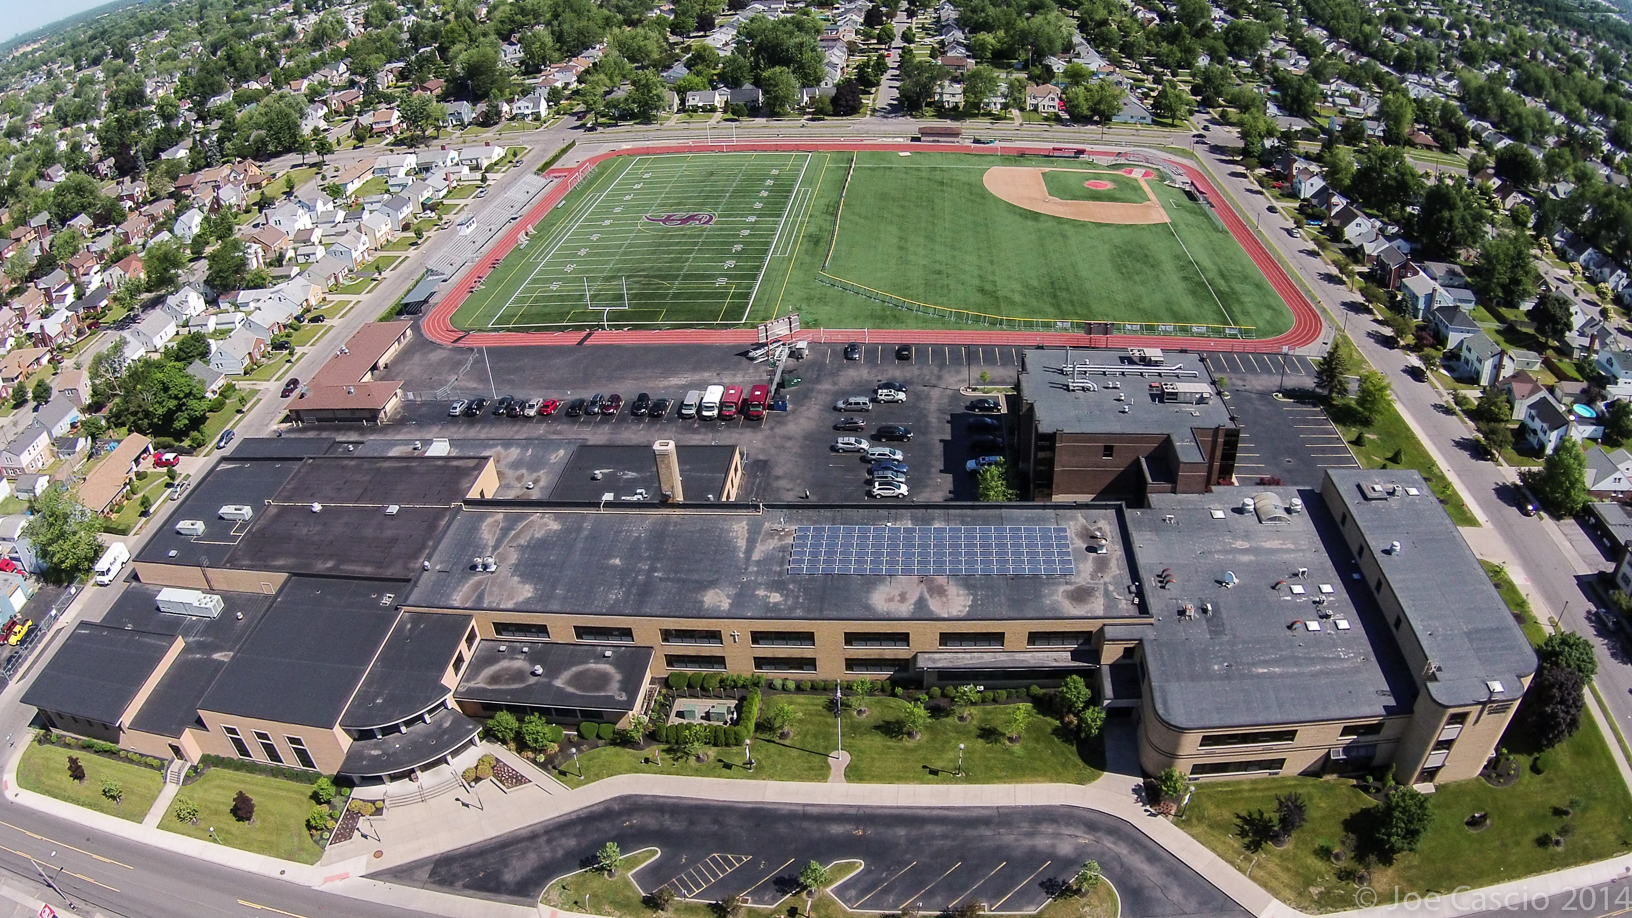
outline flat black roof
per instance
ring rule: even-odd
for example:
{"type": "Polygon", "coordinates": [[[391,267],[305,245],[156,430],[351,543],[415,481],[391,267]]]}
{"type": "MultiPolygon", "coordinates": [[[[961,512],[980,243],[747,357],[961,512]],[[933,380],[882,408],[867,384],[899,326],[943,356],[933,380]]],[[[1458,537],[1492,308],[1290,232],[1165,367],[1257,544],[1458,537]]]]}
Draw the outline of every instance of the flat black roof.
{"type": "Polygon", "coordinates": [[[941,620],[1079,619],[1141,615],[1129,597],[1129,569],[1121,536],[1120,504],[879,504],[863,506],[767,505],[756,511],[690,505],[663,509],[621,502],[603,512],[591,507],[564,508],[545,504],[503,510],[459,512],[410,593],[408,605],[436,609],[553,612],[606,616],[655,616],[760,619],[941,620]],[[1067,528],[1075,567],[1071,576],[950,575],[946,576],[789,575],[789,563],[796,527],[810,525],[910,526],[923,527],[979,525],[1062,526],[1067,528]],[[472,558],[493,556],[499,562],[496,572],[473,572],[472,558]],[[1087,546],[1097,531],[1109,537],[1108,552],[1089,555],[1087,546]]]}
{"type": "Polygon", "coordinates": [[[1375,559],[1404,612],[1404,617],[1435,671],[1423,682],[1428,692],[1443,706],[1470,705],[1501,698],[1516,699],[1524,692],[1523,679],[1535,673],[1536,659],[1533,649],[1475,555],[1420,474],[1412,470],[1326,470],[1341,503],[1375,553],[1375,559]],[[1401,545],[1398,552],[1387,550],[1394,541],[1401,545]]]}
{"type": "Polygon", "coordinates": [[[159,527],[152,529],[148,541],[136,557],[137,561],[197,566],[223,566],[250,527],[249,523],[219,520],[219,509],[226,505],[248,505],[258,515],[264,511],[265,505],[298,469],[301,460],[243,461],[234,456],[223,459],[206,475],[198,479],[188,488],[180,504],[159,527]],[[201,521],[205,528],[202,535],[195,537],[179,535],[175,526],[184,519],[201,521]]]}
{"type": "Polygon", "coordinates": [[[481,731],[481,725],[458,711],[444,707],[432,715],[428,722],[415,722],[404,732],[390,733],[380,737],[353,740],[337,774],[355,778],[383,776],[403,772],[442,758],[473,738],[481,731]]]}
{"type": "Polygon", "coordinates": [[[22,702],[47,711],[71,715],[100,723],[117,725],[145,681],[150,678],[174,643],[175,635],[125,630],[96,623],[80,622],[22,696],[22,702]]]}
{"type": "Polygon", "coordinates": [[[280,437],[241,438],[232,452],[232,459],[239,460],[300,459],[327,454],[334,441],[332,436],[288,436],[280,437]]]}
{"type": "Polygon", "coordinates": [[[341,726],[358,729],[394,724],[426,710],[448,696],[450,689],[441,682],[472,623],[469,615],[406,612],[401,615],[341,720],[341,726]]]}
{"type": "Polygon", "coordinates": [[[1414,681],[1366,585],[1352,580],[1347,549],[1316,491],[1274,490],[1281,502],[1302,498],[1305,510],[1286,514],[1284,522],[1260,522],[1257,513],[1240,510],[1240,501],[1266,489],[1232,489],[1232,494],[1161,496],[1152,509],[1128,510],[1126,516],[1145,605],[1152,617],[1143,646],[1153,703],[1162,721],[1184,730],[1376,717],[1408,713],[1416,694],[1414,681]],[[1319,632],[1291,624],[1318,621],[1319,632]],[[1172,576],[1171,586],[1159,585],[1164,571],[1172,576]],[[1225,587],[1226,574],[1234,574],[1235,586],[1225,587]]]}
{"type": "Polygon", "coordinates": [[[276,503],[307,505],[312,503],[362,505],[380,507],[391,505],[425,507],[448,507],[464,499],[488,461],[485,456],[396,456],[382,457],[330,455],[306,459],[275,497],[276,503]]]}
{"type": "Polygon", "coordinates": [[[445,448],[445,455],[455,457],[492,457],[499,480],[498,489],[488,497],[503,499],[536,499],[548,494],[570,458],[586,441],[581,438],[479,438],[442,440],[375,437],[365,440],[347,440],[336,444],[335,449],[352,448],[351,455],[364,457],[383,456],[404,457],[423,456],[437,449],[445,448]]]}
{"type": "MultiPolygon", "coordinates": [[[[646,500],[655,503],[661,497],[654,455],[650,446],[591,445],[580,447],[571,457],[550,494],[551,500],[594,502],[611,492],[617,500],[628,502],[640,489],[646,492],[646,500]]],[[[685,498],[692,502],[706,502],[711,494],[717,502],[738,447],[732,445],[676,445],[685,498]]]]}
{"type": "Polygon", "coordinates": [[[335,727],[398,618],[395,603],[401,584],[387,581],[364,581],[293,577],[285,583],[272,606],[199,703],[200,709],[222,714],[325,728],[335,727]]]}
{"type": "Polygon", "coordinates": [[[497,706],[558,707],[614,711],[631,711],[639,701],[654,656],[651,648],[488,640],[480,641],[455,693],[456,698],[497,706]],[[542,667],[541,675],[532,676],[533,667],[542,667]]]}
{"type": "Polygon", "coordinates": [[[313,513],[308,505],[276,505],[260,508],[256,522],[222,567],[238,569],[279,571],[318,576],[406,580],[421,568],[440,532],[454,511],[447,508],[402,508],[391,517],[380,507],[324,504],[321,513],[313,513]]]}

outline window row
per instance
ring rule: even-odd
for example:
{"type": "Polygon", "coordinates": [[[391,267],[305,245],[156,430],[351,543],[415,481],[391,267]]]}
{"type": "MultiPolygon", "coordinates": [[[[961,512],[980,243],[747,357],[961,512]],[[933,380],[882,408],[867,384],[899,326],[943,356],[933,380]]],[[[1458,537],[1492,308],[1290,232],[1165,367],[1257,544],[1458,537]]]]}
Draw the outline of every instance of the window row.
{"type": "MultiPolygon", "coordinates": [[[[252,730],[253,738],[263,754],[262,759],[273,764],[284,765],[286,761],[269,733],[259,730],[252,730]]],[[[296,762],[300,767],[313,770],[317,768],[315,761],[301,738],[287,735],[283,738],[296,762]]],[[[223,724],[222,730],[240,758],[255,760],[250,747],[237,727],[223,724]]]]}
{"type": "MultiPolygon", "coordinates": [[[[913,639],[909,632],[867,632],[844,632],[844,646],[851,648],[911,648],[913,639]]],[[[814,631],[781,631],[753,630],[748,634],[750,645],[758,647],[816,647],[816,636],[814,631]]],[[[1001,648],[1007,645],[1004,632],[944,632],[939,635],[938,646],[942,648],[1001,648]]],[[[724,633],[715,629],[661,629],[660,636],[663,644],[724,646],[724,633]]],[[[552,638],[547,624],[496,620],[494,627],[495,638],[546,641],[552,638]]],[[[581,642],[618,643],[635,644],[634,629],[626,627],[574,626],[574,639],[581,642]]],[[[1026,647],[1075,647],[1091,639],[1090,631],[1033,631],[1028,633],[1026,647]]],[[[733,632],[733,642],[739,637],[733,632]]]]}
{"type": "MultiPolygon", "coordinates": [[[[683,654],[667,654],[664,659],[665,665],[669,670],[708,672],[724,672],[728,669],[726,659],[722,656],[683,654]]],[[[911,664],[910,659],[846,658],[845,671],[852,674],[889,675],[908,670],[911,664]]],[[[816,672],[817,666],[815,658],[768,657],[754,657],[755,671],[770,672],[816,672]]]]}

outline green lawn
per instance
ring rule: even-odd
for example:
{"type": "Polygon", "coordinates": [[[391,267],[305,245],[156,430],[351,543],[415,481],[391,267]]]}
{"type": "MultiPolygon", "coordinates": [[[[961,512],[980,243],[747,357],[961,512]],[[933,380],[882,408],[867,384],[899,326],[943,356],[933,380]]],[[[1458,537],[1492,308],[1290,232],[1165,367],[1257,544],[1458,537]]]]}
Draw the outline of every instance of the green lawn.
{"type": "Polygon", "coordinates": [[[292,169],[275,179],[270,186],[278,196],[282,196],[284,189],[284,176],[293,177],[297,189],[318,175],[322,168],[318,166],[307,166],[292,169]]]}
{"type": "Polygon", "coordinates": [[[384,246],[382,250],[388,252],[406,252],[410,250],[415,241],[415,237],[410,234],[400,236],[384,246]]]}
{"type": "Polygon", "coordinates": [[[1149,199],[1136,179],[1109,171],[1099,171],[1092,166],[1064,168],[1043,172],[1044,183],[1050,196],[1066,200],[1072,200],[1119,203],[1144,203],[1149,199]],[[1114,186],[1108,189],[1098,189],[1087,187],[1087,182],[1106,182],[1114,186]],[[1094,169],[1085,173],[1084,169],[1094,169]]]}
{"type": "MultiPolygon", "coordinates": [[[[1097,749],[1065,742],[1056,735],[1058,722],[1039,712],[1030,721],[1023,742],[1011,746],[1002,734],[1014,705],[978,706],[970,723],[962,724],[950,715],[934,719],[916,741],[900,736],[899,718],[907,703],[896,698],[868,698],[868,716],[859,718],[853,708],[845,712],[843,749],[852,756],[845,778],[852,783],[1089,783],[1101,774],[1086,758],[1098,758],[1097,749]],[[957,778],[958,744],[964,744],[964,777],[957,778]]],[[[741,748],[710,749],[707,763],[681,762],[664,751],[661,766],[651,763],[652,753],[608,745],[579,756],[586,782],[618,774],[642,772],[767,780],[826,781],[830,771],[828,755],[838,746],[838,726],[825,695],[767,695],[763,711],[785,701],[801,713],[791,738],[783,741],[764,729],[752,741],[756,766],[752,774],[744,768],[741,748]]],[[[570,785],[576,783],[576,772],[569,759],[561,778],[570,785]]]]}
{"type": "MultiPolygon", "coordinates": [[[[207,442],[206,451],[214,448],[216,440],[226,428],[239,422],[244,416],[237,413],[238,403],[235,398],[228,402],[227,406],[220,411],[210,415],[203,428],[207,442]]],[[[258,397],[252,399],[244,406],[245,414],[253,407],[258,397]]]]}
{"type": "MultiPolygon", "coordinates": [[[[1401,855],[1393,864],[1372,867],[1370,887],[1407,893],[1448,892],[1460,886],[1476,888],[1612,857],[1632,849],[1632,828],[1626,820],[1632,801],[1595,723],[1585,716],[1577,734],[1547,754],[1552,763],[1542,776],[1529,769],[1530,755],[1519,755],[1521,780],[1511,788],[1494,788],[1480,778],[1441,785],[1430,799],[1436,817],[1418,852],[1401,855]],[[1538,844],[1538,838],[1567,824],[1574,827],[1562,850],[1538,844]],[[1476,811],[1490,814],[1491,827],[1474,834],[1462,822],[1476,811]]],[[[1233,866],[1250,871],[1252,879],[1290,906],[1313,914],[1354,908],[1353,859],[1336,866],[1329,853],[1345,836],[1344,820],[1373,803],[1345,780],[1295,777],[1198,784],[1185,816],[1175,822],[1233,866]],[[1237,815],[1261,809],[1273,814],[1277,794],[1300,793],[1308,805],[1309,820],[1285,849],[1246,850],[1238,826],[1237,815]]]]}
{"type": "Polygon", "coordinates": [[[444,199],[459,200],[470,198],[474,196],[480,186],[474,183],[465,183],[456,186],[449,190],[444,199]]]}
{"type": "Polygon", "coordinates": [[[186,799],[198,806],[199,816],[197,825],[175,819],[173,803],[159,824],[162,829],[207,841],[217,840],[228,846],[299,863],[313,864],[322,856],[322,850],[311,838],[303,823],[312,806],[311,786],[222,768],[209,770],[194,783],[182,788],[176,799],[186,799]],[[240,789],[255,802],[254,824],[239,822],[231,813],[233,799],[240,789]],[[215,839],[209,834],[213,826],[215,839]]]}
{"type": "Polygon", "coordinates": [[[384,176],[376,176],[367,180],[356,192],[356,197],[360,200],[373,195],[386,194],[389,190],[388,178],[384,176]]]}
{"type": "Polygon", "coordinates": [[[133,531],[141,517],[140,499],[143,494],[149,495],[156,506],[163,498],[167,477],[161,472],[157,474],[149,474],[147,480],[134,482],[125,504],[112,520],[110,526],[110,531],[127,534],[133,531]]]}
{"type": "Polygon", "coordinates": [[[1528,601],[1521,593],[1503,565],[1493,562],[1481,559],[1480,563],[1510,610],[1518,621],[1532,645],[1538,646],[1545,640],[1546,632],[1542,625],[1538,622],[1528,601]]]}
{"type": "Polygon", "coordinates": [[[359,295],[365,293],[375,280],[369,277],[362,277],[349,284],[344,285],[331,290],[330,294],[347,295],[359,295]]]}
{"type": "Polygon", "coordinates": [[[1391,399],[1365,431],[1363,446],[1357,439],[1361,431],[1343,411],[1334,409],[1333,420],[1364,468],[1410,468],[1420,472],[1457,526],[1478,527],[1479,523],[1444,474],[1400,415],[1391,399]]]}
{"type": "Polygon", "coordinates": [[[315,324],[306,324],[292,333],[291,338],[294,347],[306,347],[318,340],[328,330],[328,326],[325,322],[315,324]]]}
{"type": "Polygon", "coordinates": [[[267,360],[250,373],[246,375],[245,379],[257,381],[269,381],[280,378],[288,372],[292,364],[284,352],[271,352],[267,360]]]}
{"type": "Polygon", "coordinates": [[[136,822],[143,820],[163,786],[162,772],[76,750],[30,743],[18,766],[17,777],[20,787],[103,813],[136,822]],[[87,775],[82,785],[68,778],[67,759],[70,754],[77,755],[87,775]],[[116,804],[101,793],[103,780],[114,780],[121,784],[123,791],[121,802],[116,804]]]}
{"type": "Polygon", "coordinates": [[[381,256],[364,266],[363,270],[381,273],[391,270],[402,259],[398,257],[388,256],[381,256]]]}

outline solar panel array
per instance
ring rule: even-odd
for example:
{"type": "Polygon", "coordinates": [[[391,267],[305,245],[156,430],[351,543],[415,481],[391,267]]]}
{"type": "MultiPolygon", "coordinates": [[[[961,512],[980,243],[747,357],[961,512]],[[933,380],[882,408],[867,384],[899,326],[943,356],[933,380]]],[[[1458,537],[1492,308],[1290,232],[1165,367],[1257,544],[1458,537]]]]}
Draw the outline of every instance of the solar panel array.
{"type": "Polygon", "coordinates": [[[970,575],[1072,576],[1075,570],[1068,532],[1065,526],[942,526],[910,527],[851,525],[797,526],[789,561],[789,575],[820,575],[825,574],[947,576],[970,575]]]}

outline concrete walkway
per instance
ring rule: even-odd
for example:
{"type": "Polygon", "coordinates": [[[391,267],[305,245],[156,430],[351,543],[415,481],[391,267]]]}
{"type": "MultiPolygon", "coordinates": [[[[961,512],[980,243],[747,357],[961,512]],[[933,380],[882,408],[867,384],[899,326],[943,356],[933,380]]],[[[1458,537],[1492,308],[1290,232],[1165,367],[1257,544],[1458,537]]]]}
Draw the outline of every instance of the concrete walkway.
{"type": "Polygon", "coordinates": [[[180,785],[167,780],[162,787],[158,796],[141,822],[142,827],[153,829],[158,827],[163,816],[181,789],[180,785]]]}
{"type": "Polygon", "coordinates": [[[850,762],[850,753],[841,751],[829,759],[830,773],[828,780],[828,784],[846,784],[845,770],[850,762]]]}

